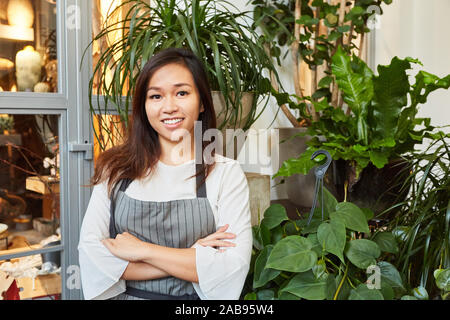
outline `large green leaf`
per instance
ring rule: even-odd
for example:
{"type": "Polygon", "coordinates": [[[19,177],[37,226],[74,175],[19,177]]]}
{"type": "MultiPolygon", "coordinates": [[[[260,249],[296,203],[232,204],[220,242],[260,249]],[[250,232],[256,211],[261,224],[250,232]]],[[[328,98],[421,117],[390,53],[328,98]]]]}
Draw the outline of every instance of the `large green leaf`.
{"type": "Polygon", "coordinates": [[[294,277],[280,292],[288,292],[302,298],[310,300],[324,300],[327,296],[327,277],[323,277],[319,279],[315,277],[312,271],[308,271],[299,274],[294,277]]]}
{"type": "Polygon", "coordinates": [[[292,235],[294,236],[289,236],[278,242],[270,253],[268,261],[266,265],[267,268],[271,268],[279,270],[294,272],[304,272],[311,269],[315,265],[317,258],[317,254],[311,250],[313,246],[309,240],[303,237],[292,235]]]}
{"type": "Polygon", "coordinates": [[[272,177],[275,178],[280,176],[284,177],[288,177],[294,174],[301,174],[306,175],[315,165],[314,161],[311,160],[311,155],[317,150],[309,147],[297,158],[291,158],[283,162],[283,163],[277,173],[272,177]]]}
{"type": "Polygon", "coordinates": [[[411,68],[411,64],[406,60],[402,60],[396,57],[394,57],[389,65],[385,66],[379,65],[378,70],[379,75],[373,78],[374,90],[374,97],[372,106],[373,110],[371,121],[371,128],[374,132],[374,138],[378,138],[383,139],[394,136],[397,129],[398,118],[402,109],[407,103],[407,95],[410,89],[407,72],[405,71],[411,68]]]}
{"type": "Polygon", "coordinates": [[[373,241],[375,241],[379,246],[379,247],[382,252],[394,253],[394,254],[398,253],[399,249],[396,241],[394,235],[390,232],[379,232],[374,236],[373,241]]]}
{"type": "Polygon", "coordinates": [[[323,249],[339,257],[342,262],[344,262],[343,252],[345,247],[346,241],[346,232],[345,225],[341,221],[337,220],[331,220],[329,223],[325,222],[320,225],[317,232],[317,236],[318,242],[322,245],[323,249]]]}
{"type": "Polygon", "coordinates": [[[253,284],[253,288],[257,288],[261,287],[271,280],[277,277],[281,272],[281,271],[273,269],[266,268],[266,264],[269,256],[273,248],[273,245],[268,245],[261,251],[257,258],[255,262],[254,273],[253,284]]]}
{"type": "Polygon", "coordinates": [[[380,290],[374,289],[369,289],[366,284],[360,284],[356,289],[352,289],[350,293],[349,300],[384,300],[383,296],[380,290]]]}
{"type": "Polygon", "coordinates": [[[402,291],[406,290],[403,284],[403,282],[399,272],[398,271],[391,263],[385,261],[381,261],[377,263],[377,264],[380,269],[381,281],[383,283],[385,283],[392,287],[395,291],[402,291]]]}
{"type": "Polygon", "coordinates": [[[380,250],[378,246],[375,242],[365,239],[359,239],[348,242],[345,250],[345,254],[354,265],[359,268],[364,269],[372,265],[376,265],[376,260],[380,255],[380,250]]]}
{"type": "Polygon", "coordinates": [[[322,246],[318,241],[317,237],[317,233],[310,233],[309,235],[308,233],[307,239],[311,241],[312,245],[311,251],[312,249],[315,253],[316,251],[317,256],[321,256],[323,253],[325,254],[326,254],[326,252],[324,253],[323,250],[322,246]]]}
{"type": "Polygon", "coordinates": [[[368,233],[370,232],[366,218],[366,216],[362,210],[352,203],[348,202],[341,202],[336,205],[336,212],[331,213],[330,216],[331,220],[340,220],[344,222],[346,228],[356,231],[368,233]]]}
{"type": "Polygon", "coordinates": [[[274,295],[275,295],[274,291],[269,289],[265,289],[257,292],[257,300],[274,300],[274,295]]]}
{"type": "Polygon", "coordinates": [[[332,58],[332,72],[335,76],[339,88],[343,93],[343,98],[355,115],[357,122],[357,126],[358,140],[367,145],[368,143],[368,108],[371,102],[373,95],[373,91],[372,74],[370,70],[367,66],[363,67],[365,64],[354,57],[354,64],[359,69],[358,72],[354,72],[351,59],[340,45],[332,58]]]}
{"type": "Polygon", "coordinates": [[[261,223],[265,225],[269,230],[272,229],[281,224],[282,221],[288,220],[288,216],[287,215],[286,210],[282,205],[278,204],[272,204],[264,213],[264,217],[261,223]]]}
{"type": "Polygon", "coordinates": [[[445,291],[450,291],[450,269],[437,269],[439,270],[435,270],[434,274],[436,282],[437,287],[445,291]]]}

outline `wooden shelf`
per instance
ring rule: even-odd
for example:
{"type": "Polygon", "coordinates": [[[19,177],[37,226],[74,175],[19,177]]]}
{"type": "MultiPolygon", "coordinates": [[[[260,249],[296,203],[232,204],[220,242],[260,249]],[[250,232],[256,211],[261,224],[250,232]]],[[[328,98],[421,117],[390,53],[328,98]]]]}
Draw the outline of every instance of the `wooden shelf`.
{"type": "Polygon", "coordinates": [[[32,28],[27,28],[2,24],[0,24],[0,39],[10,40],[23,41],[34,41],[34,29],[32,28]]]}
{"type": "MultiPolygon", "coordinates": [[[[50,194],[50,190],[48,189],[46,185],[39,177],[35,176],[31,176],[31,177],[26,178],[26,189],[29,190],[34,191],[38,193],[46,195],[50,194]]],[[[53,177],[49,176],[42,176],[41,178],[49,184],[52,192],[55,193],[59,193],[59,180],[57,180],[53,177]]]]}

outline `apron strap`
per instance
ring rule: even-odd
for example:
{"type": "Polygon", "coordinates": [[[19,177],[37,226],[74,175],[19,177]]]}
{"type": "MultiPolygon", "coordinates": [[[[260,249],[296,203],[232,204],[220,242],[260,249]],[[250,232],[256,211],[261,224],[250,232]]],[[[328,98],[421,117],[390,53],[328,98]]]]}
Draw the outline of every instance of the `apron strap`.
{"type": "MultiPolygon", "coordinates": [[[[197,186],[201,183],[204,178],[204,171],[200,171],[202,170],[202,165],[200,164],[196,164],[196,173],[201,172],[200,174],[196,176],[196,186],[197,186]]],[[[205,198],[207,197],[206,188],[206,182],[204,182],[198,187],[197,192],[197,198],[205,198]]]]}
{"type": "Polygon", "coordinates": [[[132,181],[131,179],[121,179],[123,180],[119,181],[113,189],[111,198],[110,199],[110,224],[109,228],[110,238],[115,238],[117,234],[117,231],[115,225],[115,207],[118,190],[117,189],[124,192],[129,185],[132,181]]]}

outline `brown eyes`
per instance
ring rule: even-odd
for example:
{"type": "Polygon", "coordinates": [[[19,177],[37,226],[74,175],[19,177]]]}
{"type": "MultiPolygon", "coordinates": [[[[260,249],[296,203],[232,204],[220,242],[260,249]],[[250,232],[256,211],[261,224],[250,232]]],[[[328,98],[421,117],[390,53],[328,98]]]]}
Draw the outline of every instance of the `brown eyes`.
{"type": "MultiPolygon", "coordinates": [[[[155,95],[151,95],[147,98],[149,99],[154,100],[159,100],[161,97],[161,95],[157,94],[153,94],[155,95]]],[[[178,93],[177,91],[177,96],[187,96],[189,93],[186,91],[179,91],[178,93]]]]}

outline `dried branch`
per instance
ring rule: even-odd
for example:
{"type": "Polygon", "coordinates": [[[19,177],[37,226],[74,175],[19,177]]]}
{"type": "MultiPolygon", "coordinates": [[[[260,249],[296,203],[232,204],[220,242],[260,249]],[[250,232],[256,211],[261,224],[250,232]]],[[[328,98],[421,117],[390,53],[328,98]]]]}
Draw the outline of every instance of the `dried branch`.
{"type": "MultiPolygon", "coordinates": [[[[296,118],[285,104],[284,104],[280,106],[280,107],[282,111],[283,112],[294,127],[300,127],[300,125],[296,118]]],[[[272,87],[277,91],[279,91],[279,89],[277,81],[276,81],[274,73],[271,70],[270,75],[270,79],[272,87]]],[[[270,45],[266,43],[265,42],[264,47],[264,48],[270,57],[270,45]]]]}

